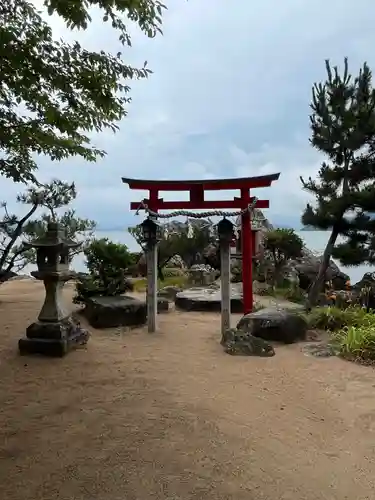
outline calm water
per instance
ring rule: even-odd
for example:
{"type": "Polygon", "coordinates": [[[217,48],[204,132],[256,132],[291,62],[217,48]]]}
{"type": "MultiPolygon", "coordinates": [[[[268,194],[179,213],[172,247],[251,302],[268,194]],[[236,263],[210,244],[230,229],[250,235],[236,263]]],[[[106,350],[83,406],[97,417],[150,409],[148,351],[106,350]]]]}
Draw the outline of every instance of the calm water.
{"type": "MultiPolygon", "coordinates": [[[[298,233],[305,243],[307,247],[314,252],[322,253],[329,237],[329,233],[316,231],[302,231],[298,233]]],[[[126,244],[130,250],[137,251],[138,247],[133,238],[126,230],[122,231],[96,231],[97,238],[108,238],[113,241],[126,244]]],[[[360,280],[365,272],[374,271],[375,269],[369,266],[361,266],[353,268],[347,268],[340,266],[343,271],[349,275],[353,283],[354,283],[360,280]]],[[[84,257],[81,253],[74,260],[72,264],[72,268],[77,271],[82,272],[86,271],[84,257]]],[[[30,266],[23,271],[24,273],[28,273],[36,268],[34,266],[30,266]]]]}

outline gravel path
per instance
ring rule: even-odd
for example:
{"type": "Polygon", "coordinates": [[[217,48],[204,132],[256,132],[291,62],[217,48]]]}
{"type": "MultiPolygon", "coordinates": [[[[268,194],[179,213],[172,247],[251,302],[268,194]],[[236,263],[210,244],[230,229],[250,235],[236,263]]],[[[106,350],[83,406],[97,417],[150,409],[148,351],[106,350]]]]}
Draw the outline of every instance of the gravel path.
{"type": "Polygon", "coordinates": [[[362,500],[374,498],[375,462],[375,386],[373,369],[355,365],[336,358],[316,358],[303,355],[300,345],[277,346],[274,358],[232,357],[224,354],[219,344],[219,315],[172,312],[159,318],[160,332],[151,336],[141,329],[130,332],[112,331],[95,331],[86,349],[79,350],[60,360],[19,357],[16,352],[17,341],[37,313],[43,298],[42,286],[33,282],[14,282],[0,287],[0,464],[0,498],[5,500],[152,500],[362,500]]]}

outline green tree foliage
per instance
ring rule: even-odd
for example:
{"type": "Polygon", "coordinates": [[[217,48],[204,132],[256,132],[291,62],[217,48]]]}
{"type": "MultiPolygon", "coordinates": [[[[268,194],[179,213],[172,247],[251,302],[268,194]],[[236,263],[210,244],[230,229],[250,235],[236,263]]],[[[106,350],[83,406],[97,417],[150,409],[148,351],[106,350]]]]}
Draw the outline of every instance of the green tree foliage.
{"type": "MultiPolygon", "coordinates": [[[[60,209],[66,206],[77,197],[77,193],[74,183],[70,184],[56,179],[49,183],[42,186],[30,187],[16,198],[19,203],[29,206],[24,216],[20,217],[9,212],[7,203],[3,201],[4,216],[0,223],[0,275],[6,277],[11,271],[17,272],[23,269],[27,264],[35,262],[35,255],[33,251],[24,249],[22,241],[29,241],[45,234],[48,222],[55,221],[61,224],[66,231],[68,237],[82,242],[84,247],[92,236],[95,225],[94,221],[77,217],[74,210],[70,210],[60,213],[60,209]]],[[[82,251],[81,247],[76,252],[82,251]]]]}
{"type": "Polygon", "coordinates": [[[89,276],[81,276],[76,285],[76,295],[74,299],[74,303],[81,303],[91,296],[116,296],[132,289],[132,285],[125,277],[127,269],[134,264],[134,256],[128,250],[127,245],[112,242],[105,238],[91,241],[84,251],[87,268],[89,272],[89,276]]]}
{"type": "Polygon", "coordinates": [[[267,231],[264,241],[264,249],[269,252],[274,268],[274,272],[275,282],[279,279],[280,272],[287,262],[290,260],[298,258],[302,256],[303,243],[302,239],[298,236],[294,230],[290,229],[275,229],[267,231]]]}
{"type": "Polygon", "coordinates": [[[126,245],[112,242],[107,238],[93,240],[84,251],[87,268],[90,274],[94,274],[103,275],[103,279],[105,279],[105,275],[110,275],[118,269],[126,270],[130,266],[134,264],[133,257],[126,245]]]}
{"type": "MultiPolygon", "coordinates": [[[[175,255],[179,255],[188,268],[197,261],[201,261],[204,251],[208,245],[212,244],[215,238],[214,237],[211,224],[207,221],[200,220],[192,223],[190,230],[188,224],[178,223],[173,222],[164,225],[163,235],[164,235],[158,246],[158,271],[159,279],[163,280],[163,269],[175,255]]],[[[145,250],[142,240],[142,233],[140,225],[129,229],[130,234],[134,237],[138,245],[145,250]]]]}
{"type": "Polygon", "coordinates": [[[348,63],[346,59],[342,76],[336,67],[332,69],[326,60],[327,81],[314,85],[311,107],[312,111],[310,118],[312,135],[310,141],[315,148],[326,155],[327,161],[322,164],[316,180],[310,178],[306,181],[301,178],[304,189],[316,198],[314,206],[308,204],[302,216],[302,224],[321,230],[330,230],[331,234],[324,252],[320,269],[317,277],[309,292],[309,306],[314,304],[323,285],[327,268],[332,255],[340,258],[342,262],[356,264],[373,258],[370,246],[375,225],[367,213],[375,210],[375,94],[371,81],[372,75],[368,65],[364,64],[358,75],[354,78],[348,73],[348,63]],[[342,245],[335,246],[339,234],[345,237],[347,241],[342,245]]]}
{"type": "MultiPolygon", "coordinates": [[[[55,161],[72,156],[80,156],[92,162],[106,153],[91,145],[88,133],[106,128],[117,130],[117,124],[126,114],[126,107],[130,99],[128,82],[132,79],[146,78],[150,72],[145,63],[142,68],[134,68],[124,62],[120,53],[93,52],[86,49],[77,42],[69,44],[55,38],[50,26],[41,16],[34,5],[26,0],[0,0],[0,46],[1,68],[0,97],[0,174],[17,181],[36,181],[34,174],[37,168],[36,155],[40,153],[55,161]]],[[[163,4],[154,0],[78,0],[72,1],[44,0],[49,14],[58,14],[72,30],[87,29],[91,21],[89,9],[94,6],[103,13],[103,23],[109,23],[119,34],[119,45],[131,46],[131,40],[126,25],[128,21],[136,23],[147,36],[154,37],[160,29],[163,4]]]]}

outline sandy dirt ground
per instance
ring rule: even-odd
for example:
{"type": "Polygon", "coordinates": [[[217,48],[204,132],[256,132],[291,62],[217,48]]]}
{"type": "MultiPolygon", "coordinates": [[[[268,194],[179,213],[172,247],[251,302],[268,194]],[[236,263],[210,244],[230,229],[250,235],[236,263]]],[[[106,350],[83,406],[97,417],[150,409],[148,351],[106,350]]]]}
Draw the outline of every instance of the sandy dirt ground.
{"type": "MultiPolygon", "coordinates": [[[[375,476],[375,378],[373,369],[348,363],[335,358],[319,359],[303,355],[300,345],[276,347],[276,356],[272,358],[232,357],[223,353],[219,343],[219,315],[171,312],[159,317],[160,332],[150,335],[142,329],[129,332],[93,330],[88,346],[72,353],[63,359],[51,359],[17,356],[17,341],[24,333],[26,326],[35,319],[43,299],[43,290],[39,283],[31,281],[14,281],[0,287],[0,498],[6,500],[156,500],[161,499],[274,500],[373,499],[375,476]]],[[[68,288],[66,294],[68,299],[72,291],[68,288]]]]}

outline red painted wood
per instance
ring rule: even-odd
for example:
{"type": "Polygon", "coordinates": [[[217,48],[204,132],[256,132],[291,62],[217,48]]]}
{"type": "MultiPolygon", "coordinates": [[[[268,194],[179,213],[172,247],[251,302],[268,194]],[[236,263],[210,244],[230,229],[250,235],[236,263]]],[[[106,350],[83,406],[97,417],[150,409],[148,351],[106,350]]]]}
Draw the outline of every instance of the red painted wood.
{"type": "Polygon", "coordinates": [[[190,195],[189,197],[191,202],[198,202],[202,203],[204,200],[204,190],[202,185],[198,185],[191,189],[190,190],[190,195]]]}
{"type": "Polygon", "coordinates": [[[149,199],[147,200],[147,204],[150,209],[156,212],[158,211],[158,203],[159,197],[158,199],[159,191],[159,190],[155,188],[153,188],[149,190],[149,199]]]}
{"type": "MultiPolygon", "coordinates": [[[[269,187],[275,181],[279,179],[280,173],[270,175],[233,179],[193,180],[166,180],[162,181],[122,178],[123,183],[129,184],[130,189],[149,190],[149,199],[142,200],[152,211],[165,210],[214,210],[243,209],[255,199],[250,197],[250,188],[269,187]],[[216,201],[210,200],[204,200],[204,190],[240,190],[241,196],[233,199],[216,201]],[[160,191],[190,191],[190,201],[166,201],[158,197],[160,191]]],[[[241,216],[241,237],[243,272],[243,293],[244,313],[247,314],[253,310],[253,287],[252,278],[253,254],[255,246],[255,231],[252,231],[250,214],[248,212],[241,216]]],[[[258,200],[255,207],[261,209],[269,208],[269,200],[258,200]]],[[[131,202],[131,210],[137,210],[140,206],[140,202],[131,202]]]]}
{"type": "Polygon", "coordinates": [[[200,180],[165,180],[161,181],[136,179],[130,178],[122,178],[122,182],[129,185],[130,189],[148,190],[152,188],[156,188],[160,191],[189,191],[199,185],[205,190],[231,190],[245,188],[249,189],[254,188],[269,187],[272,183],[274,181],[278,180],[280,173],[274,174],[253,177],[222,179],[200,180]]]}
{"type": "MultiPolygon", "coordinates": [[[[247,206],[252,200],[250,200],[243,202],[240,198],[235,200],[229,200],[213,201],[209,200],[201,202],[181,201],[164,201],[159,198],[155,205],[158,210],[190,210],[194,209],[199,210],[218,210],[235,209],[239,210],[247,206]]],[[[269,200],[257,200],[256,208],[264,209],[269,207],[269,200]]],[[[140,202],[131,202],[130,207],[131,210],[136,210],[140,207],[140,202]]],[[[142,201],[151,208],[148,198],[142,201]]]]}
{"type": "MultiPolygon", "coordinates": [[[[253,280],[252,273],[253,259],[251,225],[251,218],[249,212],[247,212],[241,216],[241,229],[242,251],[242,270],[243,292],[243,298],[244,314],[247,314],[253,310],[253,280]]],[[[243,200],[247,200],[249,196],[249,190],[244,188],[241,191],[241,197],[243,200]]]]}

